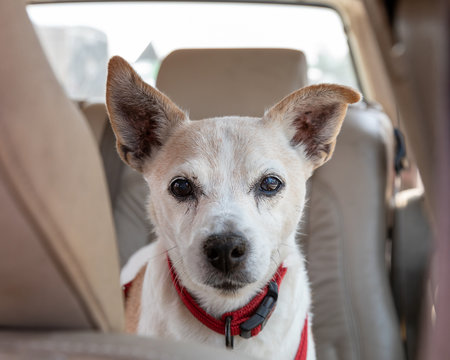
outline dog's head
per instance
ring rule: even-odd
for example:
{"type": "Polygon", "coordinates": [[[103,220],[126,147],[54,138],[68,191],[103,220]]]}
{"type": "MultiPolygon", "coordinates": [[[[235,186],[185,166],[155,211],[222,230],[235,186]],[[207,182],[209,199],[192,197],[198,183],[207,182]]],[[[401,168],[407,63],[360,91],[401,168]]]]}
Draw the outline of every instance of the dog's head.
{"type": "Polygon", "coordinates": [[[314,85],[296,91],[271,108],[260,118],[227,117],[193,121],[167,97],[144,82],[122,58],[115,57],[110,60],[107,89],[107,106],[112,126],[117,137],[117,149],[123,161],[143,174],[150,188],[149,213],[160,240],[164,242],[182,283],[192,291],[199,290],[237,297],[241,293],[253,293],[265,284],[288,254],[295,249],[295,234],[303,209],[305,194],[305,184],[314,169],[326,162],[331,156],[348,104],[360,100],[360,95],[349,88],[335,85],[314,85]]]}

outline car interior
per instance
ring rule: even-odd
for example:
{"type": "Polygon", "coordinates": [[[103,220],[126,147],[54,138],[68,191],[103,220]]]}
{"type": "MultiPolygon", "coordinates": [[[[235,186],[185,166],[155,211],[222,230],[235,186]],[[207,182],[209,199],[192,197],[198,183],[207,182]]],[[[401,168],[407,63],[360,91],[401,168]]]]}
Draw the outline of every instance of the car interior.
{"type": "MultiPolygon", "coordinates": [[[[342,21],[349,56],[334,79],[332,66],[323,71],[325,81],[339,81],[350,65],[353,73],[347,81],[363,93],[363,101],[349,106],[332,160],[316,171],[308,183],[308,200],[297,241],[305,256],[313,297],[313,330],[318,360],[425,359],[433,360],[450,358],[450,346],[445,338],[450,329],[450,287],[447,279],[450,272],[450,191],[450,125],[448,121],[448,28],[444,1],[299,0],[277,5],[302,8],[326,8],[342,21]]],[[[119,272],[133,253],[155,239],[146,212],[147,186],[141,175],[124,164],[116,153],[115,138],[108,118],[101,84],[92,94],[71,93],[66,84],[83,84],[94,79],[75,70],[74,64],[84,61],[82,56],[60,65],[68,52],[82,53],[79,47],[69,50],[65,42],[77,44],[69,28],[41,26],[35,18],[49,6],[107,4],[114,6],[132,6],[133,2],[51,1],[4,0],[0,4],[0,224],[0,277],[3,287],[0,296],[0,359],[238,359],[238,355],[226,350],[180,341],[142,337],[124,332],[124,304],[119,272]],[[46,45],[47,39],[59,39],[57,45],[46,45]]],[[[154,85],[197,120],[216,116],[239,115],[261,117],[266,109],[290,93],[317,80],[320,62],[312,52],[288,45],[211,45],[169,48],[158,56],[156,42],[143,46],[134,58],[137,70],[150,75],[154,85]]],[[[106,75],[107,58],[113,56],[103,48],[104,37],[88,31],[83,24],[88,54],[102,54],[98,68],[106,75]]],[[[254,5],[270,7],[278,2],[245,3],[251,12],[254,5]]],[[[157,6],[185,4],[160,1],[157,6]]],[[[212,5],[202,1],[194,6],[212,5]]]]}

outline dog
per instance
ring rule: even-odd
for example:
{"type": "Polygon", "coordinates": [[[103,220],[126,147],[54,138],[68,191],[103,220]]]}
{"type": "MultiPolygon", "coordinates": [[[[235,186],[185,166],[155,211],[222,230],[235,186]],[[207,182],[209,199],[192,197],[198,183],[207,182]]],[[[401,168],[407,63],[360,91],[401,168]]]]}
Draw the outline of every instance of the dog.
{"type": "Polygon", "coordinates": [[[312,85],[295,91],[267,110],[261,118],[231,116],[192,121],[187,114],[166,96],[143,81],[125,60],[116,56],[109,61],[106,100],[110,122],[116,137],[117,151],[124,162],[142,174],[149,187],[148,211],[157,240],[134,254],[122,271],[121,280],[124,284],[134,278],[126,303],[126,331],[149,336],[228,347],[251,357],[265,359],[315,359],[315,347],[311,330],[310,293],[304,258],[295,239],[305,202],[306,182],[315,169],[331,158],[348,104],[360,101],[360,94],[348,87],[330,84],[312,85]]]}

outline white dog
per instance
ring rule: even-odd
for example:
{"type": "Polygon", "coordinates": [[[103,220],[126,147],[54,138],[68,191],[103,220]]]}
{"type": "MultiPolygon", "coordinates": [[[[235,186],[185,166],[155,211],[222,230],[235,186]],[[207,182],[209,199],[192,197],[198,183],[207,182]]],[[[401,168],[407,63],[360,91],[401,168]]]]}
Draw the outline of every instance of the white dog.
{"type": "Polygon", "coordinates": [[[295,239],[305,200],[305,185],[312,172],[331,157],[348,104],[359,101],[361,95],[347,87],[327,84],[309,86],[294,92],[266,111],[262,118],[226,117],[193,121],[166,96],[142,81],[126,61],[117,56],[110,60],[107,88],[107,106],[112,126],[117,138],[117,149],[124,162],[142,173],[150,188],[148,210],[158,240],[133,256],[121,274],[123,283],[135,278],[126,304],[127,330],[150,336],[227,346],[252,357],[268,359],[315,359],[315,349],[311,331],[310,292],[304,261],[295,239]]]}

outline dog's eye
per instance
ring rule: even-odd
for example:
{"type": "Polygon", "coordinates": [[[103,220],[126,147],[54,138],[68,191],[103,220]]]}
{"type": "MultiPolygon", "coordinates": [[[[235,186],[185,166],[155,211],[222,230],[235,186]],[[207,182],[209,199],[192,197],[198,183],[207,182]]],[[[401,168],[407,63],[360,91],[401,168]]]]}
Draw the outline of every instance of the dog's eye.
{"type": "Polygon", "coordinates": [[[170,186],[170,190],[174,196],[178,197],[179,198],[184,198],[189,196],[192,195],[193,191],[193,187],[190,182],[190,181],[184,178],[178,178],[174,180],[173,180],[170,186]]]}
{"type": "Polygon", "coordinates": [[[267,176],[261,181],[260,186],[260,190],[263,194],[268,195],[272,195],[279,191],[282,185],[282,182],[277,178],[273,176],[267,176]]]}

